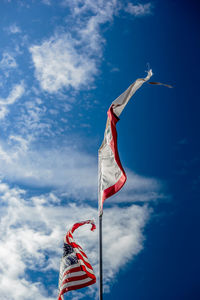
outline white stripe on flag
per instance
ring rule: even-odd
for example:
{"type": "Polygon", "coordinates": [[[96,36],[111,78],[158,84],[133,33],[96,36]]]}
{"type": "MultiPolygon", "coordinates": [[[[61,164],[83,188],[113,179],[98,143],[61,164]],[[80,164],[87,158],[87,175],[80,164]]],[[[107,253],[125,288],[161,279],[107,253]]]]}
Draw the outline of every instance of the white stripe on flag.
{"type": "Polygon", "coordinates": [[[63,285],[62,285],[61,289],[63,290],[64,288],[74,286],[81,285],[85,283],[87,283],[92,280],[91,278],[87,278],[85,279],[84,279],[76,281],[68,282],[63,285]]]}
{"type": "Polygon", "coordinates": [[[79,271],[75,272],[66,274],[63,278],[63,282],[66,278],[76,277],[77,276],[81,276],[85,275],[85,272],[81,271],[79,271]]]}

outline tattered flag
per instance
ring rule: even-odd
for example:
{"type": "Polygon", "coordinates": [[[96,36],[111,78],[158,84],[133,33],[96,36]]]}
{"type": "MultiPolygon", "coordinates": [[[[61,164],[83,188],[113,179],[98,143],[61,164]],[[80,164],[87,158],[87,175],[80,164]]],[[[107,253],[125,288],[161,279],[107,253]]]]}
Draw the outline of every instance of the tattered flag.
{"type": "Polygon", "coordinates": [[[86,224],[92,224],[91,230],[96,229],[96,226],[92,220],[88,220],[78,223],[74,224],[72,228],[69,230],[64,238],[63,255],[60,266],[59,285],[59,293],[58,300],[64,300],[64,294],[69,291],[78,289],[94,284],[96,280],[93,269],[86,255],[83,251],[82,247],[75,242],[72,233],[79,227],[86,224]]]}
{"type": "Polygon", "coordinates": [[[149,70],[146,78],[137,79],[134,83],[130,85],[128,89],[115,100],[111,105],[107,113],[108,116],[105,130],[104,137],[101,147],[100,147],[98,156],[99,160],[98,182],[99,192],[99,215],[103,215],[103,204],[105,200],[116,193],[122,188],[126,181],[126,174],[121,164],[118,152],[117,145],[117,135],[116,124],[119,120],[119,116],[132,96],[145,82],[149,80],[152,75],[152,70],[149,70]]]}

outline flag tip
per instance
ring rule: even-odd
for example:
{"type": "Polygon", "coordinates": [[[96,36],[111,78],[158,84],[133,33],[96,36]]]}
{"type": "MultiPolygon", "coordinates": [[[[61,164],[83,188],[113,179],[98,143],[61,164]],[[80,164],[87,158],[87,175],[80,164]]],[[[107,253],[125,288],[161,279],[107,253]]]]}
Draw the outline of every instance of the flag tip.
{"type": "Polygon", "coordinates": [[[158,82],[148,82],[148,84],[155,85],[161,85],[169,88],[173,88],[173,86],[171,85],[158,82]]]}

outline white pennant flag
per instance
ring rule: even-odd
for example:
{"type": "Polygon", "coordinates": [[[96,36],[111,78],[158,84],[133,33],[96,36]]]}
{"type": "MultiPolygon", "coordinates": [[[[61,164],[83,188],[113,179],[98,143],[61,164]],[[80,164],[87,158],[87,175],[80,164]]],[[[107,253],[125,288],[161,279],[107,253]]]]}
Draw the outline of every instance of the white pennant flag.
{"type": "Polygon", "coordinates": [[[119,116],[134,93],[142,86],[144,82],[148,81],[152,75],[152,70],[149,70],[146,78],[137,79],[134,83],[129,86],[129,88],[114,101],[112,103],[107,113],[108,115],[104,137],[101,147],[100,146],[98,155],[99,161],[98,180],[99,194],[99,215],[103,215],[103,204],[105,200],[116,193],[122,188],[125,183],[127,178],[124,170],[121,164],[118,152],[117,145],[117,137],[116,124],[119,120],[119,116]]]}

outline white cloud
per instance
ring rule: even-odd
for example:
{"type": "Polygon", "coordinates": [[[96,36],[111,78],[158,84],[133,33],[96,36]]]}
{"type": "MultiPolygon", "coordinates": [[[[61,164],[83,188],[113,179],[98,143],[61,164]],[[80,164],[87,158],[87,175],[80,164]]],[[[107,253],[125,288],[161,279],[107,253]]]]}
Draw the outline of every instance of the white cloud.
{"type": "Polygon", "coordinates": [[[17,144],[16,148],[17,146],[18,151],[26,152],[28,149],[28,147],[29,141],[24,138],[20,136],[12,135],[10,135],[9,138],[9,142],[12,141],[13,141],[17,144]]]}
{"type": "Polygon", "coordinates": [[[42,4],[43,3],[47,5],[51,5],[51,0],[42,0],[42,4]]]}
{"type": "Polygon", "coordinates": [[[2,58],[2,60],[0,62],[0,67],[3,68],[7,69],[8,68],[16,68],[17,66],[17,64],[14,57],[10,54],[6,52],[4,52],[2,58]]]}
{"type": "Polygon", "coordinates": [[[21,98],[24,93],[24,91],[25,91],[23,82],[19,83],[21,84],[16,84],[12,89],[10,93],[7,98],[0,98],[0,105],[10,105],[12,104],[20,98],[21,98]]]}
{"type": "Polygon", "coordinates": [[[97,71],[94,59],[90,58],[87,54],[80,51],[76,49],[76,41],[74,41],[70,35],[63,35],[59,36],[56,36],[38,46],[34,46],[30,48],[32,55],[33,60],[36,70],[36,78],[40,81],[41,87],[45,90],[49,92],[55,92],[64,87],[69,87],[78,88],[86,84],[90,81],[97,71]]]}
{"type": "Polygon", "coordinates": [[[106,209],[104,211],[104,222],[103,226],[104,246],[104,258],[105,264],[104,268],[105,278],[105,282],[109,284],[116,276],[120,269],[126,265],[136,255],[143,249],[143,245],[144,237],[142,231],[149,217],[150,211],[146,206],[139,206],[133,205],[129,207],[122,209],[118,208],[106,209]]]}
{"type": "Polygon", "coordinates": [[[128,13],[135,16],[143,16],[148,15],[152,13],[152,5],[151,3],[141,4],[140,3],[133,5],[135,4],[129,3],[128,2],[127,8],[126,6],[124,10],[128,13]]]}
{"type": "Polygon", "coordinates": [[[12,34],[22,33],[21,32],[21,31],[20,27],[15,24],[14,24],[10,25],[10,27],[8,29],[8,31],[12,34]]]}
{"type": "MultiPolygon", "coordinates": [[[[70,15],[66,15],[66,24],[61,33],[55,33],[51,38],[44,40],[41,44],[33,45],[29,49],[32,55],[32,58],[35,69],[35,75],[42,89],[50,93],[54,93],[65,88],[69,89],[73,88],[77,90],[85,88],[91,87],[95,77],[98,73],[98,67],[102,54],[105,41],[102,35],[101,29],[101,25],[112,22],[113,18],[119,11],[123,7],[120,1],[114,0],[109,1],[103,0],[99,0],[95,1],[91,0],[84,0],[70,1],[62,1],[62,5],[67,6],[70,10],[70,15]],[[67,31],[67,33],[62,33],[67,31]]],[[[152,4],[150,3],[133,5],[131,2],[123,9],[129,13],[136,16],[143,16],[151,13],[152,4]]],[[[46,4],[51,4],[48,0],[46,4]]]]}
{"type": "Polygon", "coordinates": [[[157,179],[154,178],[150,178],[139,175],[130,170],[126,170],[127,176],[127,181],[120,193],[118,193],[111,198],[110,201],[114,203],[129,202],[142,202],[155,201],[159,199],[166,199],[170,196],[168,196],[163,193],[164,187],[163,183],[157,179]]]}
{"type": "Polygon", "coordinates": [[[75,198],[76,199],[94,199],[96,196],[96,179],[97,173],[96,160],[91,156],[71,146],[61,146],[53,148],[36,148],[32,145],[26,144],[27,149],[25,149],[23,143],[21,146],[20,141],[12,138],[7,145],[2,143],[1,148],[0,165],[1,175],[13,182],[24,183],[30,186],[45,187],[50,187],[54,189],[65,190],[66,196],[75,198]]]}
{"type": "MultiPolygon", "coordinates": [[[[68,139],[68,146],[59,143],[59,148],[54,145],[48,145],[48,148],[35,146],[30,137],[27,139],[12,135],[9,139],[7,143],[0,142],[0,175],[10,181],[28,185],[33,187],[48,187],[60,191],[65,191],[63,196],[72,198],[78,200],[92,200],[96,199],[97,187],[97,159],[83,150],[77,148],[70,144],[70,136],[68,139]]],[[[163,188],[162,183],[153,178],[148,178],[138,175],[131,171],[128,171],[128,178],[127,183],[120,193],[110,199],[110,203],[127,202],[146,202],[155,200],[166,197],[162,192],[163,188]]]]}
{"type": "Polygon", "coordinates": [[[29,136],[29,140],[31,135],[32,139],[38,137],[38,135],[49,136],[54,134],[55,135],[59,129],[54,129],[54,131],[51,130],[51,126],[54,122],[54,120],[49,120],[47,117],[45,120],[47,108],[39,98],[37,98],[32,100],[32,99],[25,102],[23,104],[20,108],[20,113],[16,118],[16,124],[15,129],[16,129],[21,133],[19,134],[26,137],[29,136]]]}
{"type": "MultiPolygon", "coordinates": [[[[27,299],[32,300],[36,298],[44,300],[53,300],[56,296],[57,282],[48,285],[48,290],[45,291],[44,283],[49,271],[54,271],[58,274],[60,258],[62,253],[62,243],[63,237],[69,227],[75,222],[95,217],[97,216],[97,210],[87,205],[77,205],[73,203],[64,206],[56,205],[55,200],[52,196],[44,195],[40,197],[27,198],[25,191],[10,187],[4,183],[0,183],[0,190],[2,206],[0,217],[0,265],[1,269],[0,278],[0,300],[7,298],[13,300],[23,300],[27,299]],[[27,275],[27,271],[36,271],[34,278],[31,279],[27,275]],[[44,282],[40,281],[41,275],[43,273],[44,282]],[[37,271],[41,272],[37,275],[37,271]]],[[[119,209],[119,208],[106,209],[104,212],[103,231],[104,243],[104,273],[105,287],[107,291],[120,270],[123,267],[139,253],[143,247],[144,236],[143,235],[143,229],[149,217],[150,211],[147,206],[137,206],[133,205],[128,208],[119,209]],[[120,247],[123,243],[124,247],[120,247]]],[[[75,232],[75,239],[82,245],[90,260],[95,270],[95,272],[98,276],[98,230],[93,233],[89,231],[89,227],[85,226],[75,232]]],[[[87,290],[93,300],[97,291],[97,285],[96,285],[87,290]]],[[[76,299],[80,299],[83,295],[76,292],[76,299]]]]}
{"type": "Polygon", "coordinates": [[[9,111],[8,110],[5,106],[0,106],[0,119],[4,119],[6,115],[7,115],[9,111]]]}
{"type": "Polygon", "coordinates": [[[114,73],[115,72],[119,72],[120,70],[118,67],[114,67],[109,71],[114,73]]]}
{"type": "Polygon", "coordinates": [[[8,114],[9,110],[8,111],[8,106],[14,104],[18,99],[22,97],[25,91],[24,84],[22,81],[20,84],[18,84],[14,85],[12,89],[7,98],[0,98],[0,119],[2,119],[8,114]]]}
{"type": "Polygon", "coordinates": [[[98,72],[98,64],[102,55],[102,45],[104,44],[104,40],[101,35],[101,25],[111,21],[117,9],[117,1],[113,0],[108,2],[99,0],[97,1],[64,1],[63,4],[65,3],[71,10],[71,15],[66,18],[68,32],[54,34],[50,39],[46,40],[39,45],[33,45],[30,50],[35,68],[35,73],[36,77],[40,83],[42,89],[51,93],[56,92],[63,88],[76,88],[74,89],[87,88],[93,81],[95,76],[98,72]],[[85,17],[86,13],[89,17],[85,17]]]}

